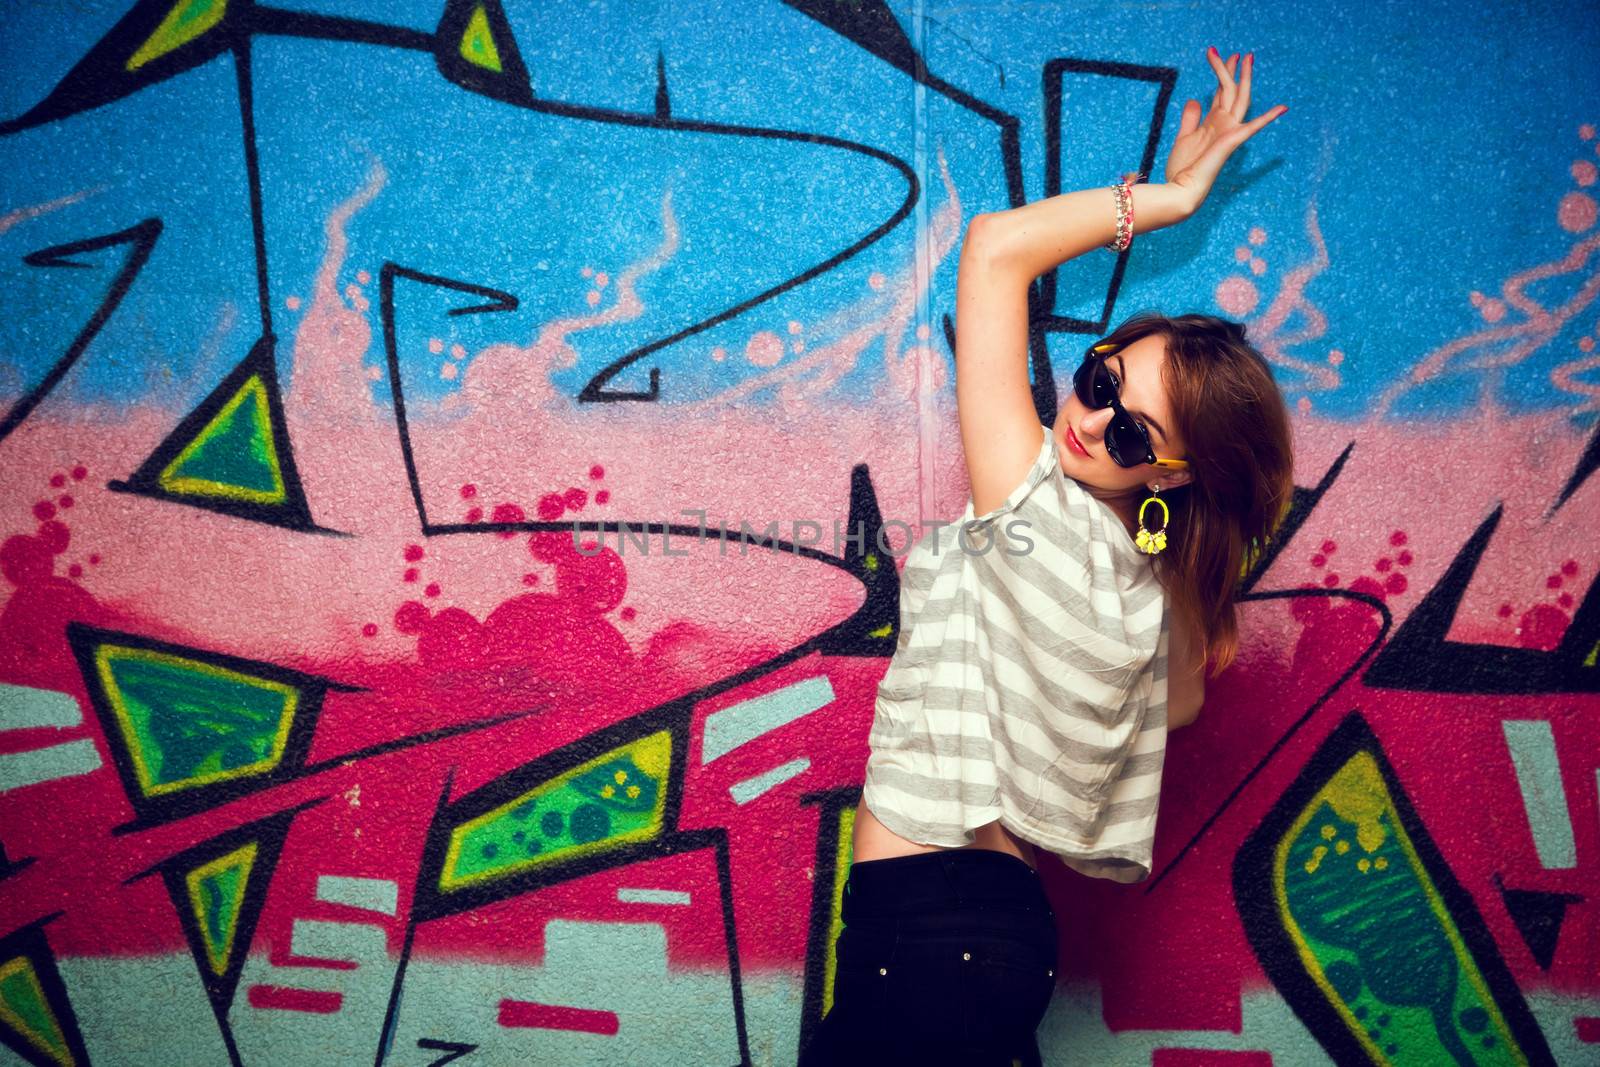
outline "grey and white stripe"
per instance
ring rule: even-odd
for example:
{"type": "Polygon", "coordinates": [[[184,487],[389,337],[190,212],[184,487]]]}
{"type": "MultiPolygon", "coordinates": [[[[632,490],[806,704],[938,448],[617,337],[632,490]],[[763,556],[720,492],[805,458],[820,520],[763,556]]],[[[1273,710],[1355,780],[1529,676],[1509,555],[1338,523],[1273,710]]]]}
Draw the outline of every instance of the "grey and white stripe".
{"type": "Polygon", "coordinates": [[[972,842],[974,828],[995,820],[1085,874],[1129,883],[1148,876],[1165,750],[1168,636],[1165,595],[1148,558],[1138,551],[1116,514],[1061,470],[1053,434],[1046,428],[1040,452],[1021,483],[998,508],[977,517],[970,499],[962,519],[924,536],[906,556],[901,576],[899,633],[895,652],[878,687],[862,801],[886,827],[909,840],[952,848],[972,842]],[[958,537],[967,528],[966,552],[958,537]]]}

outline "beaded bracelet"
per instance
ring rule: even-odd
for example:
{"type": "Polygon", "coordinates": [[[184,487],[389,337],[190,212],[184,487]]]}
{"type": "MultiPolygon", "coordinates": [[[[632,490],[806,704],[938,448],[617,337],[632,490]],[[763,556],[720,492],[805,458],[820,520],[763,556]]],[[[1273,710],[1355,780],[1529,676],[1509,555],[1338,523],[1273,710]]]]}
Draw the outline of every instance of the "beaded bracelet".
{"type": "Polygon", "coordinates": [[[1133,208],[1131,190],[1131,185],[1143,179],[1143,174],[1131,173],[1124,176],[1112,186],[1116,205],[1116,232],[1114,238],[1103,247],[1119,253],[1126,251],[1130,247],[1133,235],[1133,208]]]}

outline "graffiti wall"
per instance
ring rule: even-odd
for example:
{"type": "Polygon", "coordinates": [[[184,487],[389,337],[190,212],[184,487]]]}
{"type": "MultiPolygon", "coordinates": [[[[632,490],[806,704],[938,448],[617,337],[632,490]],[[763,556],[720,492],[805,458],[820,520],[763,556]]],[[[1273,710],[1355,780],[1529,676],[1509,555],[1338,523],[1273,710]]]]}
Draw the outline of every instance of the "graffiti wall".
{"type": "Polygon", "coordinates": [[[1047,1062],[1200,1066],[1600,1063],[1600,592],[1600,418],[1600,22],[1567,5],[1340,5],[1338,33],[1309,34],[1303,5],[933,5],[921,0],[752,0],[697,6],[426,0],[88,0],[6,7],[0,106],[0,1062],[40,1064],[789,1064],[832,998],[831,953],[876,686],[896,642],[899,560],[928,524],[960,515],[967,498],[953,398],[955,263],[972,216],[1163,165],[1185,99],[1211,95],[1206,45],[1256,50],[1256,109],[1293,106],[1233,159],[1201,215],[1115,254],[1097,250],[1038,280],[1028,356],[1038,413],[1050,423],[1083,346],[1141,307],[1235,317],[1271,361],[1295,414],[1298,489],[1282,534],[1248,574],[1241,659],[1212,684],[1199,723],[1172,738],[1152,878],[1132,887],[1088,880],[1045,861],[1067,963],[1040,1035],[1047,1062]]]}

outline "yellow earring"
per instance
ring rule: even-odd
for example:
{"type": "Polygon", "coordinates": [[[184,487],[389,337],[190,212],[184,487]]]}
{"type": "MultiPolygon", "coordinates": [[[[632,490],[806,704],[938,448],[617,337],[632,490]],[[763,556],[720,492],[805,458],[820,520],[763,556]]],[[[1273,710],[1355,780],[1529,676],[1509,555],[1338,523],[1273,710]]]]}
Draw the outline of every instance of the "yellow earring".
{"type": "Polygon", "coordinates": [[[1143,552],[1153,555],[1162,551],[1167,547],[1166,529],[1170,519],[1170,512],[1165,502],[1159,498],[1159,487],[1153,487],[1151,491],[1152,495],[1146,498],[1141,504],[1138,514],[1139,529],[1135,537],[1135,544],[1143,552]],[[1145,527],[1144,516],[1146,509],[1152,504],[1158,505],[1163,515],[1160,529],[1152,532],[1145,527]]]}

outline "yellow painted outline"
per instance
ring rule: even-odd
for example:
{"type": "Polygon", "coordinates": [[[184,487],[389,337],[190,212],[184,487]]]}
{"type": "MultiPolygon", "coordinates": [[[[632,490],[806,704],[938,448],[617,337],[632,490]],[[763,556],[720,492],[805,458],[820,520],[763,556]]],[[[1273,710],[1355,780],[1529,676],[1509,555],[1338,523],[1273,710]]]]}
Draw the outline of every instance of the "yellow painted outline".
{"type": "Polygon", "coordinates": [[[190,901],[207,955],[214,972],[220,977],[226,972],[239,917],[258,850],[258,842],[253,841],[188,872],[186,880],[190,901]],[[227,938],[218,955],[210,937],[209,928],[200,899],[200,883],[205,879],[222,871],[242,864],[244,868],[241,878],[241,890],[230,905],[232,912],[226,924],[227,938]]]}
{"type": "Polygon", "coordinates": [[[257,503],[284,503],[287,495],[269,412],[269,395],[260,374],[250,376],[236,393],[162,471],[157,480],[162,489],[172,493],[217,496],[257,503]],[[208,439],[208,432],[231,417],[247,396],[253,396],[257,401],[254,414],[256,429],[265,441],[274,489],[261,490],[200,478],[175,476],[174,472],[191,459],[208,439]]]}
{"type": "Polygon", "coordinates": [[[1366,1029],[1353,1015],[1327,979],[1318,960],[1289,911],[1285,882],[1289,846],[1311,819],[1334,781],[1346,773],[1361,773],[1369,776],[1382,787],[1386,810],[1393,815],[1390,825],[1427,897],[1430,907],[1439,918],[1459,961],[1483,1004],[1487,1006],[1505,1048],[1513,1052],[1519,1063],[1527,1064],[1527,1059],[1505,1023],[1498,1004],[1483,982],[1475,959],[1459,937],[1454,922],[1405,832],[1388,786],[1371,752],[1359,751],[1320,787],[1290,827],[1281,837],[1275,849],[1272,875],[1275,900],[1284,929],[1288,932],[1309,975],[1375,1063],[1386,1063],[1390,1060],[1367,1035],[1366,1029]],[[1350,770],[1359,762],[1358,771],[1350,770]]]}
{"type": "Polygon", "coordinates": [[[21,1034],[42,1052],[64,1067],[73,1067],[75,1061],[70,1050],[66,1045],[66,1038],[45,994],[32,961],[25,956],[18,956],[0,966],[0,983],[3,983],[15,973],[22,972],[37,996],[40,1004],[44,1005],[62,1046],[59,1050],[44,1043],[44,1038],[36,1033],[4,999],[0,999],[0,1019],[21,1034]]]}
{"type": "Polygon", "coordinates": [[[451,891],[479,883],[500,878],[554,859],[565,861],[610,850],[628,842],[648,839],[659,833],[662,827],[672,752],[671,730],[661,730],[608,751],[459,826],[453,831],[438,883],[441,891],[451,891]],[[599,765],[639,749],[659,745],[664,737],[667,756],[664,768],[646,768],[640,760],[634,762],[648,773],[656,770],[659,784],[649,823],[620,835],[581,845],[553,854],[536,854],[512,864],[475,874],[457,877],[455,871],[464,840],[475,829],[502,816],[514,808],[538,796],[552,793],[599,765]]]}
{"type": "Polygon", "coordinates": [[[105,643],[95,649],[95,660],[102,687],[120,725],[141,788],[148,797],[189,789],[219,781],[245,777],[271,769],[281,760],[297,710],[299,691],[296,687],[258,676],[230,670],[194,659],[128,646],[105,643]],[[120,652],[126,658],[157,662],[277,691],[285,695],[286,699],[270,754],[261,760],[231,770],[212,772],[161,785],[153,782],[140,746],[139,733],[124,703],[111,666],[111,659],[120,652]]]}
{"type": "Polygon", "coordinates": [[[497,73],[503,73],[503,63],[484,8],[481,4],[476,7],[465,28],[458,47],[459,54],[469,62],[497,73]],[[469,42],[480,41],[485,46],[486,54],[483,58],[475,55],[469,47],[469,42]]]}
{"type": "Polygon", "coordinates": [[[825,948],[825,964],[822,1001],[822,1014],[826,1015],[831,1010],[836,972],[836,957],[835,948],[839,935],[843,928],[842,915],[843,894],[853,856],[853,826],[857,812],[855,805],[841,809],[839,832],[835,857],[835,877],[832,896],[829,931],[825,948]]]}
{"type": "Polygon", "coordinates": [[[179,32],[174,29],[181,20],[181,14],[194,0],[178,0],[157,27],[126,63],[125,69],[130,72],[150,61],[172,52],[207,32],[221,20],[226,10],[226,0],[220,0],[193,25],[179,32]]]}

